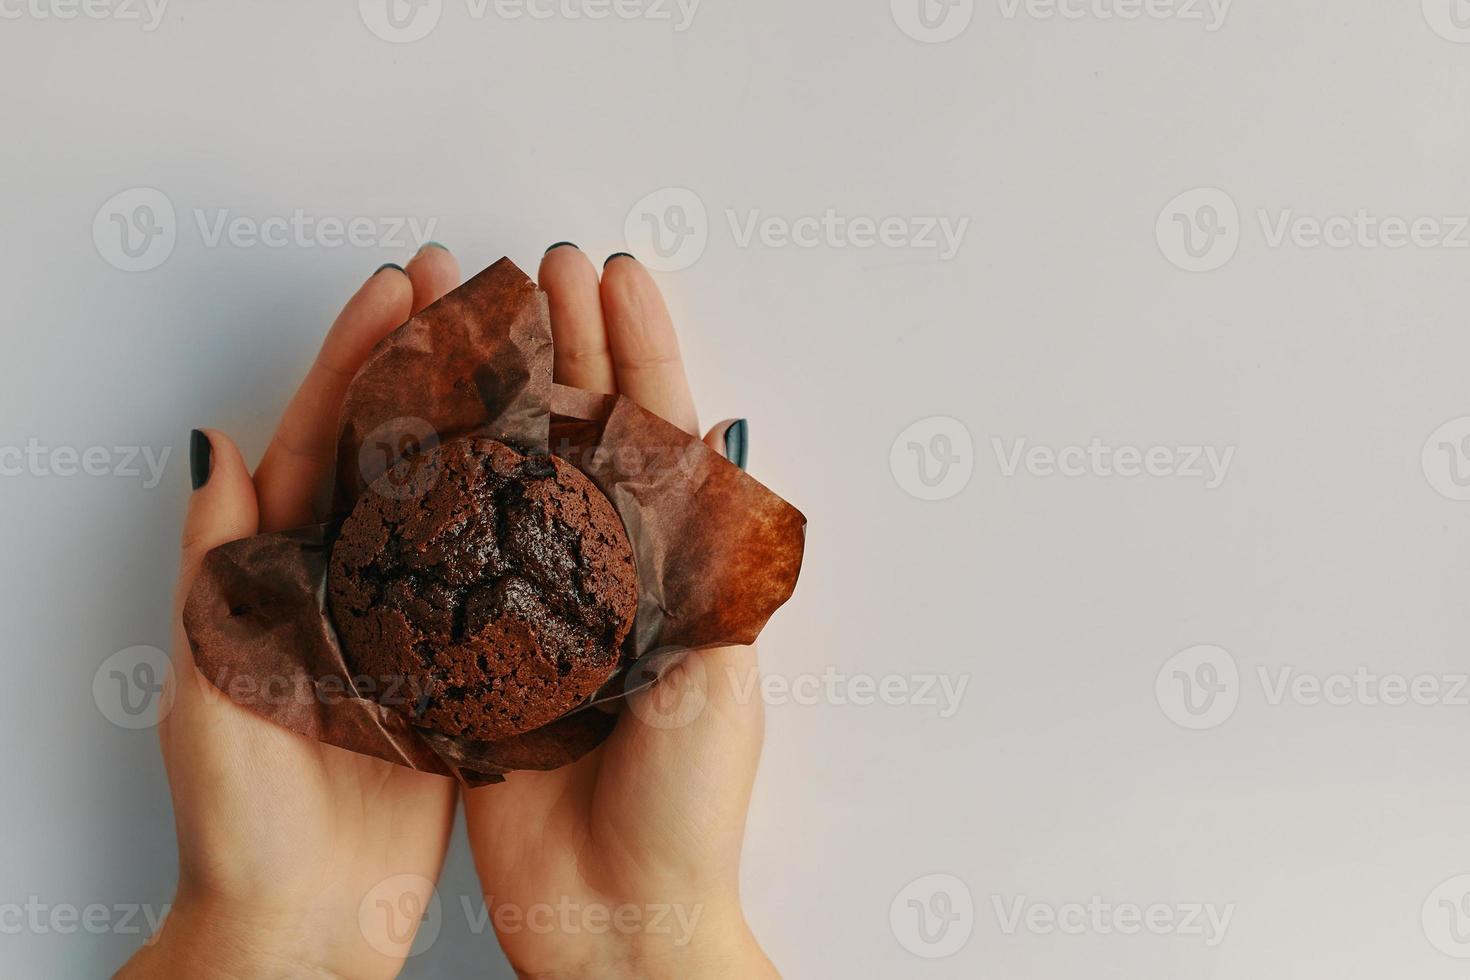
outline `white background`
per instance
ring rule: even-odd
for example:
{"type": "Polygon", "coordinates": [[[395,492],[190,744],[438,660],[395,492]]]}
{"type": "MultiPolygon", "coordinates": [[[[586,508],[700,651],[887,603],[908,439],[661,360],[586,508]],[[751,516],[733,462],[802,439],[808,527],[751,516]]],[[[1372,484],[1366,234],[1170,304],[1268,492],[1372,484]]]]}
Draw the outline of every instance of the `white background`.
{"type": "MultiPolygon", "coordinates": [[[[1453,484],[1420,457],[1431,432],[1470,411],[1470,249],[1272,246],[1259,215],[1470,216],[1470,48],[1451,41],[1450,0],[1237,1],[1219,31],[1187,18],[1055,18],[982,1],[953,40],[927,44],[903,32],[887,2],[704,1],[687,31],[666,20],[472,17],[463,0],[445,0],[437,28],[413,44],[376,37],[353,2],[170,3],[154,31],[133,20],[43,18],[19,0],[0,0],[0,206],[5,355],[0,361],[0,445],[171,447],[163,480],[26,473],[0,478],[7,675],[0,768],[0,903],[167,903],[177,871],[170,808],[153,732],[114,727],[93,703],[92,676],[109,654],[138,644],[165,647],[191,425],[224,427],[254,460],[340,303],[380,262],[406,260],[410,247],[209,245],[195,215],[418,216],[474,270],[505,254],[532,271],[545,244],[571,238],[598,258],[623,246],[631,209],[661,188],[689,188],[706,209],[707,249],[691,266],[663,274],[704,421],[749,416],[752,471],[809,515],[808,559],[796,597],[767,630],[761,656],[772,674],[945,675],[968,683],[957,714],[927,705],[773,704],[746,849],[743,890],[751,923],[789,977],[1177,978],[1459,978],[1466,966],[1436,948],[1451,920],[1430,893],[1470,867],[1469,706],[1270,703],[1258,671],[1452,676],[1467,671],[1470,506],[1435,490],[1453,484]],[[1098,438],[1111,446],[1233,446],[1227,478],[1004,475],[992,439],[1060,448],[1098,438]],[[823,215],[969,220],[957,256],[922,247],[739,244],[728,217],[823,215]],[[1227,935],[1006,932],[999,914],[1026,901],[1234,906],[1227,935]],[[1169,658],[1201,643],[1227,650],[1240,671],[1233,716],[1200,732],[1174,724],[1154,687],[1169,658]],[[173,254],[148,272],[122,272],[93,219],[115,193],[155,187],[177,209],[173,254]],[[1220,188],[1239,211],[1237,254],[1213,272],[1179,269],[1164,205],[1191,188],[1220,188]],[[914,497],[916,468],[890,465],[899,432],[934,415],[957,418],[972,440],[969,484],[940,502],[914,497]],[[975,913],[947,934],[954,956],[895,933],[889,907],[912,880],[938,872],[962,881],[975,913]]],[[[460,834],[442,883],[445,929],[405,976],[506,975],[492,936],[472,934],[456,910],[477,884],[460,834]]],[[[119,966],[139,936],[0,933],[0,958],[14,976],[97,976],[119,966]]]]}

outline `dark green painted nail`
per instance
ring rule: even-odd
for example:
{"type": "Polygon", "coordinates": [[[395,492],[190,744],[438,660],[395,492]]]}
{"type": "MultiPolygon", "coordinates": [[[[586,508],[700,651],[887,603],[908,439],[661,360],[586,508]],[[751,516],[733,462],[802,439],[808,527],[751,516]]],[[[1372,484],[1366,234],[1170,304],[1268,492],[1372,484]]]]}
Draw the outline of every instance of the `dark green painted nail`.
{"type": "Polygon", "coordinates": [[[544,254],[548,254],[555,249],[567,246],[576,249],[580,248],[575,243],[568,241],[560,241],[551,245],[546,249],[544,254]]]}
{"type": "Polygon", "coordinates": [[[742,470],[746,469],[748,454],[748,446],[749,440],[747,420],[742,418],[731,424],[725,432],[725,449],[727,458],[742,470]]]}
{"type": "Polygon", "coordinates": [[[190,469],[192,488],[197,491],[207,483],[212,469],[212,446],[207,436],[201,430],[193,429],[190,436],[190,469]]]}
{"type": "Polygon", "coordinates": [[[430,247],[439,249],[448,252],[450,251],[447,246],[437,241],[426,241],[421,248],[430,248],[430,247]]]}
{"type": "Polygon", "coordinates": [[[636,258],[631,253],[625,252],[616,252],[609,256],[604,262],[605,268],[613,260],[620,257],[636,258]]]}
{"type": "Polygon", "coordinates": [[[393,269],[401,272],[405,271],[403,267],[396,263],[388,262],[390,263],[385,263],[376,269],[373,275],[376,275],[387,269],[393,269]]]}

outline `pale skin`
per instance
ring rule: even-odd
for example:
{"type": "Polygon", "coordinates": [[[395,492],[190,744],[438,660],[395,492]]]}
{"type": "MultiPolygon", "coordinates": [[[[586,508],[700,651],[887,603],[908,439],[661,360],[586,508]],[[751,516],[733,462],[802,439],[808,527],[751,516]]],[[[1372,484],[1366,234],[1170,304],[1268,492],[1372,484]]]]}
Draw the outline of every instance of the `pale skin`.
{"type": "MultiPolygon", "coordinates": [[[[738,872],[746,812],[762,745],[761,699],[741,696],[757,667],[753,648],[704,650],[681,665],[621,716],[608,742],[578,762],[555,772],[514,772],[505,783],[459,792],[457,783],[299,737],[231,703],[194,670],[178,611],[204,554],[219,543],[319,521],[335,453],[337,414],[349,379],[378,340],[461,282],[460,268],[450,251],[427,245],[401,271],[388,267],[369,277],[340,313],[253,476],[228,436],[207,430],[213,458],[207,482],[193,495],[184,528],[181,573],[176,594],[172,707],[159,727],[178,834],[180,881],[165,927],[118,974],[124,978],[394,977],[402,967],[413,936],[384,935],[360,921],[359,908],[384,881],[423,881],[422,901],[442,868],[457,801],[462,795],[477,872],[500,946],[521,978],[777,977],[747,925],[739,903],[738,872]],[[557,911],[554,928],[527,928],[527,918],[548,907],[557,911]]],[[[574,245],[548,251],[536,276],[550,302],[557,382],[595,391],[621,393],[691,433],[699,428],[672,321],[650,274],[632,256],[613,257],[602,272],[574,245]]],[[[722,451],[725,422],[704,437],[722,451]]]]}

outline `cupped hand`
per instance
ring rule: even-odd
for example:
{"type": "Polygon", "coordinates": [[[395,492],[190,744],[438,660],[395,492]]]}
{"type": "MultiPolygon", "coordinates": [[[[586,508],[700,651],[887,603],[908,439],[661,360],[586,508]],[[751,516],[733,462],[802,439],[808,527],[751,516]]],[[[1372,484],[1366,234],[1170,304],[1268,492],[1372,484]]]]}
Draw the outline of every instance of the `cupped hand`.
{"type": "MultiPolygon", "coordinates": [[[[655,688],[636,694],[605,743],[575,764],[553,772],[515,772],[504,783],[467,791],[464,796],[469,835],[492,923],[505,953],[521,977],[754,978],[777,975],[749,931],[739,904],[738,868],[748,804],[761,749],[763,718],[754,648],[723,648],[696,653],[667,673],[655,688]]],[[[670,315],[648,271],[633,257],[619,254],[608,261],[601,277],[582,251],[567,243],[545,254],[538,278],[549,299],[557,382],[597,392],[620,393],[692,434],[698,423],[670,315]]],[[[716,450],[743,457],[744,427],[720,424],[704,438],[716,450]]]]}
{"type": "Polygon", "coordinates": [[[295,735],[234,704],[196,671],[180,620],[181,607],[204,554],[219,544],[257,534],[306,525],[321,520],[335,456],[340,407],[350,379],[377,341],[459,283],[459,266],[448,251],[430,244],[403,269],[387,265],[367,280],[335,321],[252,478],[234,443],[218,432],[208,430],[185,526],[181,573],[175,598],[171,708],[159,726],[178,832],[180,875],[176,897],[163,930],[119,975],[158,977],[270,976],[367,978],[396,975],[413,939],[411,926],[392,929],[392,917],[358,913],[379,889],[393,901],[427,899],[441,868],[453,820],[457,785],[448,778],[422,773],[295,735]]]}

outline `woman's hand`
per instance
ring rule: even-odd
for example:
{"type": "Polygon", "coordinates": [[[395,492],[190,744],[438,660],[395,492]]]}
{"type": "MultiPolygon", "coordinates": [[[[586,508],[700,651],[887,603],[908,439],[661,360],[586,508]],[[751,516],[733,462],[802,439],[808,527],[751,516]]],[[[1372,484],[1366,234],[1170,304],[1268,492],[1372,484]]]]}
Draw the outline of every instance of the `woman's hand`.
{"type": "MultiPolygon", "coordinates": [[[[610,739],[578,763],[554,772],[512,772],[504,783],[465,792],[467,826],[483,890],[500,943],[519,975],[526,977],[753,978],[777,975],[746,926],[738,894],[738,866],[750,794],[760,753],[764,720],[752,648],[725,648],[693,654],[623,712],[610,739]]],[[[607,261],[600,284],[593,264],[574,246],[562,244],[544,257],[538,278],[550,301],[557,382],[598,392],[618,392],[693,434],[698,424],[670,316],[648,272],[632,256],[618,255],[607,261]]],[[[743,465],[745,425],[726,423],[705,436],[708,443],[743,465]]]]}
{"type": "Polygon", "coordinates": [[[375,888],[391,878],[394,900],[402,897],[403,882],[422,881],[424,901],[441,868],[453,819],[455,782],[326,745],[277,727],[232,702],[196,672],[178,615],[204,553],[231,540],[320,521],[335,457],[339,410],[348,382],[377,341],[459,283],[459,266],[446,249],[425,246],[404,269],[388,265],[366,281],[340,314],[252,478],[232,441],[215,431],[196,447],[196,486],[184,529],[182,569],[175,601],[174,672],[171,709],[159,726],[179,839],[180,881],[165,927],[121,972],[122,977],[390,977],[396,975],[412,941],[412,926],[391,933],[392,918],[358,913],[375,888]]]}

